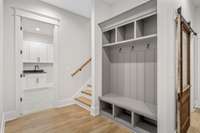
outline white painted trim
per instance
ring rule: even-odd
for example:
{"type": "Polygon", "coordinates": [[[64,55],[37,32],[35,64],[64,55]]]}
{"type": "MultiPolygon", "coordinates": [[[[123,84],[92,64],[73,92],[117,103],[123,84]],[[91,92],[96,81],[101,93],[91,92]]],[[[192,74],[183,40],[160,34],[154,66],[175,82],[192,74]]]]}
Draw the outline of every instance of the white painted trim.
{"type": "Polygon", "coordinates": [[[5,129],[5,117],[4,112],[2,115],[2,119],[0,127],[0,133],[4,133],[5,129]]]}
{"type": "MultiPolygon", "coordinates": [[[[22,111],[21,110],[21,106],[20,97],[23,97],[21,80],[20,75],[21,74],[23,70],[23,65],[22,67],[23,61],[21,53],[20,55],[19,53],[22,48],[23,36],[23,34],[21,30],[20,29],[21,25],[21,21],[22,17],[24,17],[40,21],[47,23],[53,24],[55,28],[54,29],[54,41],[55,63],[56,64],[57,58],[57,52],[58,34],[58,25],[60,21],[59,19],[51,17],[38,13],[22,9],[17,8],[13,8],[15,12],[14,16],[15,18],[15,43],[16,67],[16,88],[16,110],[18,117],[19,117],[22,111]]],[[[57,95],[57,90],[58,86],[57,81],[57,65],[55,65],[54,66],[55,87],[55,103],[52,103],[56,105],[57,95]]]]}
{"type": "MultiPolygon", "coordinates": [[[[127,24],[135,22],[133,23],[135,23],[140,20],[147,18],[154,15],[157,15],[157,10],[156,9],[150,10],[144,13],[136,15],[137,16],[131,17],[122,21],[120,21],[111,25],[109,25],[105,27],[102,26],[102,31],[105,32],[110,30],[114,28],[114,27],[118,27],[117,28],[127,24]]],[[[99,24],[100,26],[102,25],[100,24],[99,24]]]]}
{"type": "Polygon", "coordinates": [[[15,77],[16,81],[15,79],[16,87],[16,111],[18,114],[18,116],[20,116],[21,110],[21,106],[20,97],[22,97],[22,92],[21,94],[22,88],[21,80],[23,79],[20,78],[20,74],[22,74],[23,68],[22,61],[23,63],[23,58],[21,54],[20,55],[20,50],[22,50],[23,34],[21,30],[20,31],[21,23],[21,17],[19,16],[15,16],[15,41],[14,39],[15,45],[15,77]]]}
{"type": "Polygon", "coordinates": [[[191,60],[190,64],[191,70],[191,75],[190,73],[192,87],[191,88],[191,93],[190,102],[191,100],[190,108],[191,112],[194,112],[195,110],[195,90],[196,88],[195,81],[196,83],[195,78],[196,74],[195,76],[195,70],[196,66],[194,65],[196,65],[195,60],[196,60],[195,55],[195,49],[196,45],[195,47],[196,43],[195,45],[196,41],[196,36],[191,35],[190,43],[191,47],[190,51],[191,53],[190,62],[191,60]]]}
{"type": "Polygon", "coordinates": [[[54,28],[54,46],[53,44],[54,48],[54,67],[53,65],[54,69],[53,67],[54,71],[54,81],[55,85],[54,92],[55,92],[54,97],[55,98],[54,101],[55,103],[58,99],[58,87],[59,89],[58,82],[58,29],[59,27],[55,25],[54,28]]]}
{"type": "Polygon", "coordinates": [[[95,25],[96,27],[95,21],[96,23],[95,18],[95,0],[92,0],[91,16],[91,55],[92,59],[91,64],[91,84],[93,88],[92,95],[92,104],[91,109],[95,104],[95,94],[96,90],[95,81],[95,69],[96,71],[95,66],[96,61],[95,52],[95,25]]]}
{"type": "Polygon", "coordinates": [[[195,89],[194,91],[195,95],[194,97],[195,103],[195,108],[200,108],[200,91],[199,87],[200,83],[199,85],[200,75],[199,77],[200,73],[200,68],[199,70],[200,62],[199,63],[200,56],[200,52],[199,54],[200,49],[199,45],[200,41],[200,33],[197,38],[196,36],[195,43],[195,71],[194,69],[195,73],[195,87],[194,85],[195,89]]]}
{"type": "Polygon", "coordinates": [[[176,39],[175,21],[176,14],[175,9],[177,8],[176,5],[176,1],[172,0],[165,1],[161,0],[157,0],[158,24],[158,28],[157,32],[158,36],[157,44],[157,103],[157,108],[158,114],[157,112],[158,124],[158,133],[173,133],[176,129],[176,114],[175,103],[176,99],[175,95],[176,89],[176,57],[176,47],[175,43],[176,39]]]}
{"type": "Polygon", "coordinates": [[[91,108],[91,115],[94,116],[94,117],[99,115],[100,114],[100,110],[99,106],[94,107],[93,105],[91,108]]]}
{"type": "Polygon", "coordinates": [[[39,13],[27,10],[26,10],[19,8],[13,7],[14,11],[14,15],[17,16],[23,17],[31,19],[40,21],[51,24],[56,25],[60,25],[60,19],[53,17],[49,16],[39,13]]]}
{"type": "Polygon", "coordinates": [[[65,99],[57,101],[57,103],[55,107],[56,108],[60,108],[68,106],[75,104],[74,100],[72,99],[65,99]]]}
{"type": "Polygon", "coordinates": [[[5,122],[17,119],[19,117],[17,111],[8,111],[10,112],[5,112],[4,114],[5,122]]]}

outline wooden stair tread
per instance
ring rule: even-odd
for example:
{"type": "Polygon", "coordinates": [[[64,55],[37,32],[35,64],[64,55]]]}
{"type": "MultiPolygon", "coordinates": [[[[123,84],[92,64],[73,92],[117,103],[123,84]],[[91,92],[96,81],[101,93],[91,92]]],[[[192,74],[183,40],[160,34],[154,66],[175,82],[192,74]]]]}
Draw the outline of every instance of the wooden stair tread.
{"type": "Polygon", "coordinates": [[[92,96],[92,90],[91,89],[87,89],[82,91],[81,92],[81,93],[91,96],[92,96]]]}
{"type": "Polygon", "coordinates": [[[74,99],[76,100],[90,107],[91,107],[92,101],[89,99],[83,96],[81,96],[74,99]]]}

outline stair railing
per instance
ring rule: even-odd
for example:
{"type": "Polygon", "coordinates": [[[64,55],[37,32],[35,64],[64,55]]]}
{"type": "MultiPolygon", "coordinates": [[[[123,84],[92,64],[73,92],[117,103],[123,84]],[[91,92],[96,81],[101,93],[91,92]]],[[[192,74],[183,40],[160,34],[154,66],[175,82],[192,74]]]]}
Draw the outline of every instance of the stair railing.
{"type": "Polygon", "coordinates": [[[76,71],[71,74],[72,78],[73,77],[84,69],[92,60],[92,58],[89,58],[86,62],[79,67],[76,71]]]}

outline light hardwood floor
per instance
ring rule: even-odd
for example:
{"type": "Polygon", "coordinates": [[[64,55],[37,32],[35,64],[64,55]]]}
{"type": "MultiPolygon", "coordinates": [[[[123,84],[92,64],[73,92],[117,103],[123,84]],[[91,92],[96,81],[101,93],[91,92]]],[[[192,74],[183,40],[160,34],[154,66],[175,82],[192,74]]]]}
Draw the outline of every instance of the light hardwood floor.
{"type": "Polygon", "coordinates": [[[200,133],[200,109],[197,110],[193,113],[191,115],[191,126],[188,133],[200,133]]]}
{"type": "Polygon", "coordinates": [[[16,120],[11,121],[7,123],[6,124],[6,128],[5,133],[130,133],[132,132],[128,129],[119,124],[115,123],[108,119],[100,116],[96,117],[89,116],[89,112],[83,109],[76,105],[73,105],[68,107],[57,109],[52,109],[45,111],[25,116],[16,120]]]}
{"type": "MultiPolygon", "coordinates": [[[[68,107],[57,109],[52,109],[45,111],[25,116],[16,120],[11,121],[7,123],[6,124],[6,128],[5,133],[130,133],[132,132],[128,129],[119,124],[115,123],[112,121],[106,118],[100,116],[96,117],[89,116],[89,112],[83,109],[76,105],[73,105],[68,107]]],[[[191,114],[191,127],[188,133],[200,133],[200,110],[198,110],[191,114]]]]}

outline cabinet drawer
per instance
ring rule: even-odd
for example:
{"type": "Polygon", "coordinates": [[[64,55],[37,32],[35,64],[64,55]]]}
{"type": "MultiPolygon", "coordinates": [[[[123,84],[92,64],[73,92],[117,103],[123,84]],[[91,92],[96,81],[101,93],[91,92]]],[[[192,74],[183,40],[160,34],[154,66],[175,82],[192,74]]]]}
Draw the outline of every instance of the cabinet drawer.
{"type": "Polygon", "coordinates": [[[35,88],[39,87],[43,85],[47,82],[47,79],[46,74],[29,74],[27,75],[26,76],[26,82],[25,89],[28,89],[35,88]]]}

